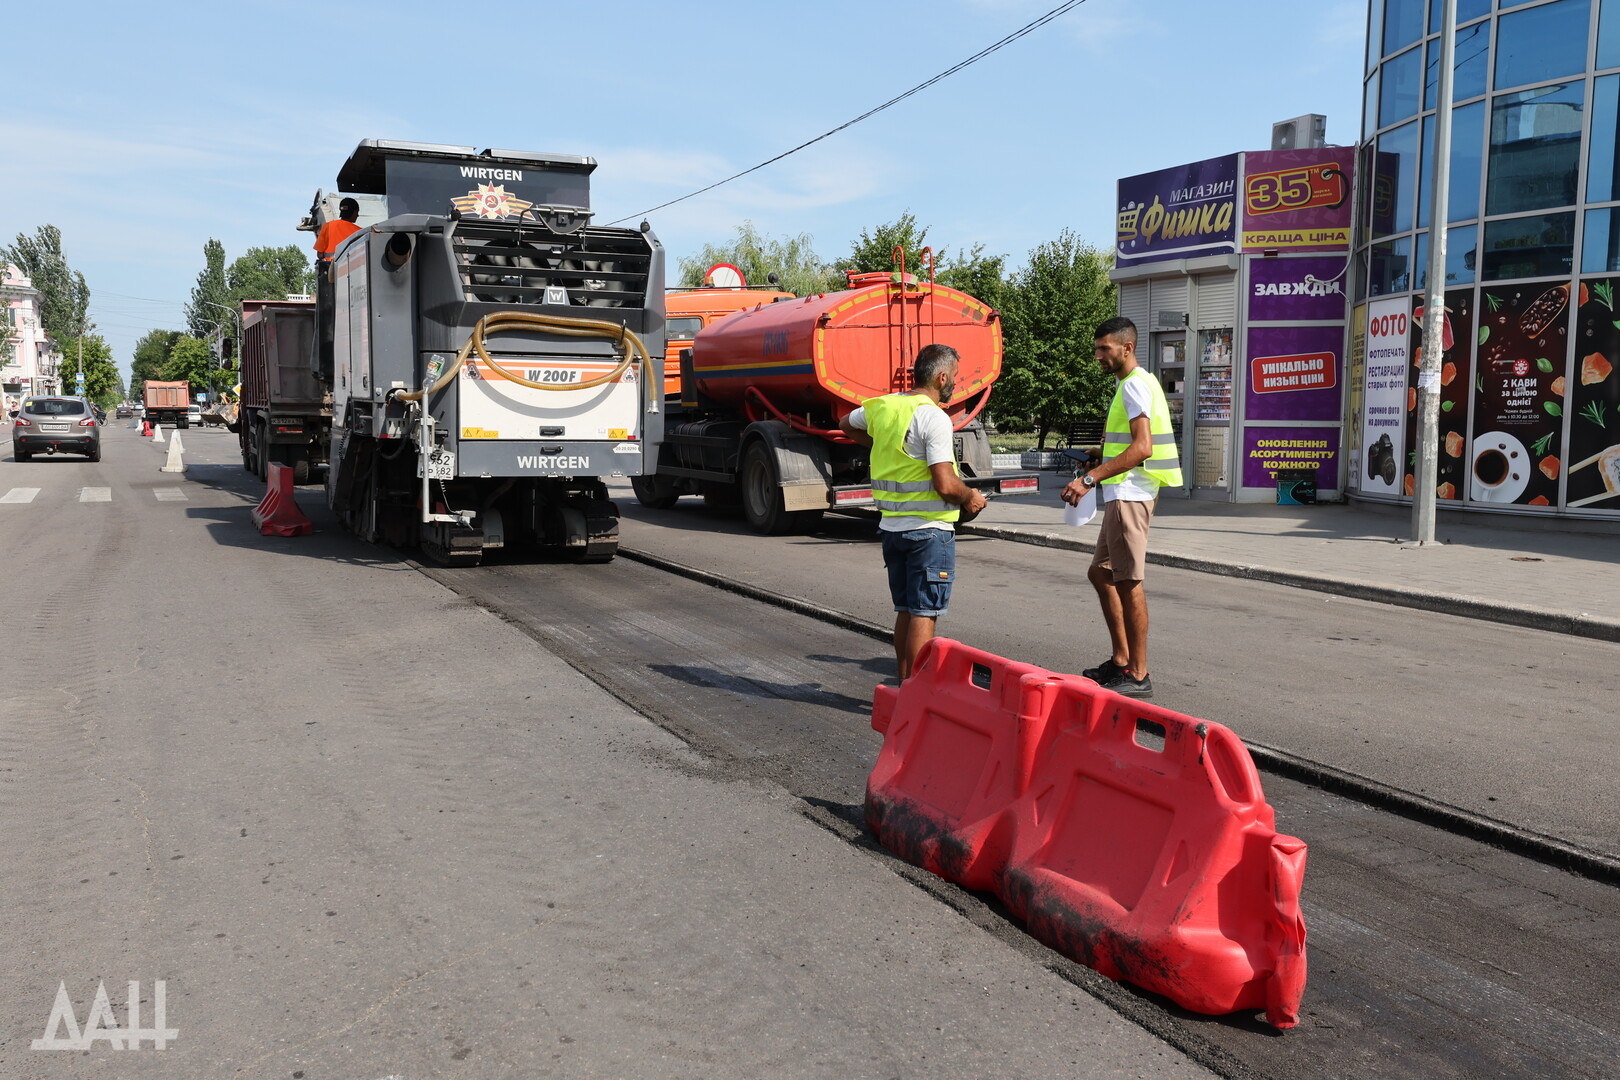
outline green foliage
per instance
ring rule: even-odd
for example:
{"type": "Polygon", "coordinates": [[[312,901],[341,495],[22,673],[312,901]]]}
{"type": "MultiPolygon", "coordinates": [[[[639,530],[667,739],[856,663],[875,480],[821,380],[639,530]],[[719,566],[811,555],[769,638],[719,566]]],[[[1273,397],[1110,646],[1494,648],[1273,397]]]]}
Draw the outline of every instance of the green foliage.
{"type": "Polygon", "coordinates": [[[938,282],[965,292],[998,311],[1005,303],[1009,287],[1005,267],[1006,257],[1001,255],[991,256],[984,254],[984,244],[976,244],[973,248],[954,258],[943,258],[935,276],[938,282]]]}
{"type": "Polygon", "coordinates": [[[768,273],[778,274],[778,287],[800,296],[836,289],[842,277],[834,276],[813,250],[811,237],[807,234],[785,237],[762,235],[749,220],[736,227],[736,236],[730,244],[706,245],[699,254],[679,261],[679,281],[682,286],[697,287],[702,285],[705,272],[716,263],[730,263],[740,269],[749,285],[766,285],[768,273]]]}
{"type": "Polygon", "coordinates": [[[14,245],[0,250],[4,260],[15,264],[31,279],[33,287],[41,292],[41,324],[47,335],[59,345],[93,328],[87,317],[90,293],[83,274],[70,269],[62,250],[60,231],[53,225],[39,226],[34,236],[18,233],[14,245]]]}
{"type": "Polygon", "coordinates": [[[176,341],[184,335],[180,331],[162,330],[150,330],[135,345],[131,367],[130,396],[139,399],[144,389],[144,383],[149,379],[162,380],[170,352],[176,341]]]}
{"type": "Polygon", "coordinates": [[[1027,264],[1014,274],[1003,303],[1005,357],[1003,371],[991,399],[994,414],[1024,416],[1036,422],[1042,447],[1053,428],[1070,421],[1103,419],[1114,389],[1114,380],[1100,370],[1093,360],[1095,326],[1116,313],[1116,288],[1108,279],[1109,257],[1081,241],[1071,230],[1064,230],[1058,237],[1030,251],[1027,264]]]}
{"type": "Polygon", "coordinates": [[[103,407],[116,403],[121,397],[123,384],[107,342],[99,335],[91,334],[82,338],[70,337],[58,343],[62,353],[62,382],[64,393],[76,393],[76,372],[81,369],[86,375],[84,395],[103,407]]]}
{"type": "Polygon", "coordinates": [[[192,394],[209,388],[211,380],[215,375],[215,360],[210,343],[197,336],[182,335],[174,343],[169,352],[163,371],[163,380],[186,380],[190,385],[192,394]]]}
{"type": "MultiPolygon", "coordinates": [[[[312,293],[315,289],[315,274],[302,249],[295,244],[281,247],[254,247],[232,262],[226,273],[226,282],[229,295],[228,303],[234,308],[243,300],[281,300],[288,294],[312,293]]],[[[225,314],[214,308],[217,322],[225,314]]]]}
{"type": "MultiPolygon", "coordinates": [[[[928,233],[928,227],[919,227],[914,215],[907,211],[895,222],[881,224],[871,231],[863,230],[853,244],[850,254],[833,264],[842,283],[847,273],[891,272],[898,269],[894,257],[896,246],[904,250],[906,271],[921,277],[926,277],[921,253],[928,233]]],[[[935,257],[943,259],[943,248],[935,257]]]]}
{"type": "Polygon", "coordinates": [[[218,325],[234,325],[227,311],[234,310],[226,274],[224,247],[218,240],[211,238],[204,244],[205,268],[198,276],[185,311],[189,333],[195,337],[205,337],[218,325]]]}

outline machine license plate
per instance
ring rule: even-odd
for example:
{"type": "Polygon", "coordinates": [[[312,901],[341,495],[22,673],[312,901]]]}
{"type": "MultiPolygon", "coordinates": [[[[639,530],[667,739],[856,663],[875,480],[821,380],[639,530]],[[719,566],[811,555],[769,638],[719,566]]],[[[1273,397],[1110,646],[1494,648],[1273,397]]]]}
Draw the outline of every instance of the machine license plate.
{"type": "Polygon", "coordinates": [[[64,423],[45,423],[41,425],[41,430],[45,432],[66,432],[70,430],[70,426],[64,423]]]}

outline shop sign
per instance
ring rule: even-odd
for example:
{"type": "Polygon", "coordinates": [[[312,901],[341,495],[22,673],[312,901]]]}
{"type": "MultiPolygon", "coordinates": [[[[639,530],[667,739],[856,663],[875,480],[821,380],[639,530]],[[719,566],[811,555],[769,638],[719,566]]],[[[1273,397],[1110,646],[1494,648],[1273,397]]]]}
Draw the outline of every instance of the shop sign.
{"type": "Polygon", "coordinates": [[[1116,265],[1127,266],[1167,259],[1182,259],[1235,251],[1238,156],[1233,154],[1121,179],[1117,185],[1116,265]]]}
{"type": "Polygon", "coordinates": [[[1597,510],[1620,510],[1620,375],[1614,372],[1620,360],[1620,314],[1616,312],[1618,277],[1584,282],[1580,289],[1574,369],[1562,396],[1569,422],[1566,505],[1571,508],[1589,506],[1597,510]]]}
{"type": "Polygon", "coordinates": [[[1339,431],[1335,428],[1291,428],[1245,427],[1242,474],[1244,487],[1261,488],[1275,486],[1277,470],[1314,469],[1318,490],[1330,490],[1338,487],[1337,459],[1339,447],[1339,431]]]}
{"type": "Polygon", "coordinates": [[[1324,322],[1344,319],[1346,308],[1347,257],[1292,257],[1248,259],[1248,317],[1250,321],[1303,321],[1324,322]]]}
{"type": "Polygon", "coordinates": [[[1348,250],[1350,240],[1352,177],[1355,152],[1353,146],[1300,150],[1251,152],[1245,155],[1242,218],[1242,250],[1348,250]]]}
{"type": "Polygon", "coordinates": [[[1250,420],[1336,421],[1340,419],[1339,368],[1343,348],[1344,328],[1341,324],[1324,326],[1253,328],[1248,331],[1246,355],[1250,358],[1249,382],[1246,392],[1245,419],[1250,420]]]}
{"type": "Polygon", "coordinates": [[[1367,305],[1362,434],[1365,459],[1350,463],[1357,472],[1359,485],[1364,492],[1383,494],[1401,494],[1405,463],[1404,419],[1407,413],[1407,376],[1410,323],[1408,297],[1376,300],[1367,305]]]}
{"type": "Polygon", "coordinates": [[[1475,502],[1548,506],[1557,504],[1563,464],[1560,445],[1569,393],[1567,362],[1572,285],[1493,286],[1482,289],[1478,320],[1473,437],[1463,449],[1469,499],[1475,502]]]}

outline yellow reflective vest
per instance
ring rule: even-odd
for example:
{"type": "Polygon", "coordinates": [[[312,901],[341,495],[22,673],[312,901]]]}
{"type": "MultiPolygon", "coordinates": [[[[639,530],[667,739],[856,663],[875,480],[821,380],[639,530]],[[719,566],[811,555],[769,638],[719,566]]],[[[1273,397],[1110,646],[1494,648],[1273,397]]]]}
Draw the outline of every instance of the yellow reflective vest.
{"type": "MultiPolygon", "coordinates": [[[[1151,405],[1149,419],[1153,445],[1150,457],[1139,466],[1162,487],[1180,487],[1184,483],[1168,405],[1158,379],[1139,365],[1126,379],[1144,379],[1151,390],[1151,405]]],[[[1125,452],[1132,442],[1129,419],[1125,407],[1123,389],[1125,380],[1120,380],[1107,414],[1102,452],[1104,459],[1109,460],[1125,452]]],[[[1128,472],[1103,479],[1102,485],[1120,484],[1128,476],[1128,472]]]]}
{"type": "Polygon", "coordinates": [[[959,517],[959,507],[942,499],[934,486],[931,469],[927,463],[912,457],[904,451],[904,440],[916,411],[921,407],[940,408],[932,400],[920,394],[893,394],[863,401],[867,432],[872,439],[871,466],[874,501],[884,516],[911,516],[954,523],[959,517]]]}

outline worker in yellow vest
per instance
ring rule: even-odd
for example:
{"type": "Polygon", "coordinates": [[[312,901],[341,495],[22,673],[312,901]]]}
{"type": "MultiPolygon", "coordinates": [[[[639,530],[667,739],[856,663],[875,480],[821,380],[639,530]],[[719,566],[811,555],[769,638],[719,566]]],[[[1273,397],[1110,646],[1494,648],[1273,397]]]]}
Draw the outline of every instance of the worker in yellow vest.
{"type": "Polygon", "coordinates": [[[1143,589],[1148,532],[1160,487],[1181,487],[1183,480],[1168,404],[1158,380],[1138,364],[1135,352],[1137,328],[1129,318],[1117,317],[1105,321],[1096,329],[1094,357],[1103,370],[1117,379],[1105,426],[1101,463],[1070,483],[1060,493],[1066,504],[1077,505],[1087,492],[1098,489],[1103,502],[1103,519],[1088,577],[1098,594],[1113,649],[1108,659],[1082,674],[1119,694],[1147,698],[1153,694],[1147,659],[1148,613],[1143,589]]]}
{"type": "Polygon", "coordinates": [[[839,421],[842,432],[858,443],[869,446],[874,500],[882,513],[879,526],[895,615],[893,642],[901,681],[908,679],[921,648],[934,637],[938,618],[945,614],[955,573],[954,522],[964,515],[970,519],[983,509],[986,499],[961,480],[955,459],[952,422],[942,407],[954,394],[959,368],[959,354],[949,346],[934,344],[920,350],[912,366],[912,391],[871,398],[839,421]]]}

